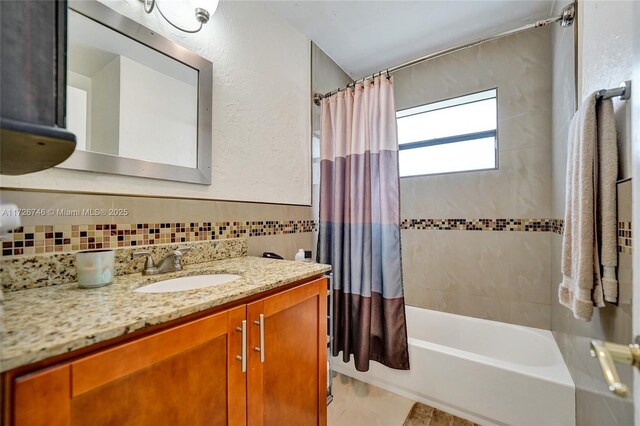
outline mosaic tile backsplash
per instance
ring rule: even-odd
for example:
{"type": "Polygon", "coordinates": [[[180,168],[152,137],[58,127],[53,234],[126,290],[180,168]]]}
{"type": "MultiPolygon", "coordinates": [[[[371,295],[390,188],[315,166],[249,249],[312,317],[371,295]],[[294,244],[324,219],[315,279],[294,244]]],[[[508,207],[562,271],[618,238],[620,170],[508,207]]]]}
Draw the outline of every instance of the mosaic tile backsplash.
{"type": "MultiPolygon", "coordinates": [[[[268,221],[173,223],[108,224],[100,225],[43,225],[22,227],[10,234],[9,240],[2,240],[2,256],[71,252],[83,250],[147,246],[161,244],[212,240],[232,238],[290,234],[318,231],[318,224],[315,220],[283,221],[268,221]]],[[[401,229],[426,230],[550,232],[563,235],[563,219],[537,218],[471,219],[402,219],[401,229]]],[[[619,251],[623,253],[632,253],[631,222],[619,222],[619,251]]]]}
{"type": "Polygon", "coordinates": [[[37,254],[113,248],[132,247],[162,244],[246,237],[288,234],[317,231],[316,221],[308,220],[298,221],[260,221],[181,223],[153,223],[86,225],[26,226],[13,231],[9,241],[2,241],[2,256],[37,254]]]}

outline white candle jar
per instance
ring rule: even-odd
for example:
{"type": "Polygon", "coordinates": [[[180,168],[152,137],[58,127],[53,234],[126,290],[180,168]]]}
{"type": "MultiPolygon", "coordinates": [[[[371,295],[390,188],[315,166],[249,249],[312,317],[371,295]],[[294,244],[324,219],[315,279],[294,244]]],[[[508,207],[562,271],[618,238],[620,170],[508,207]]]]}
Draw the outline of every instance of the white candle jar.
{"type": "Polygon", "coordinates": [[[96,250],[94,251],[86,251],[76,253],[76,263],[79,287],[84,288],[94,288],[104,286],[112,283],[114,276],[114,250],[96,250]]]}

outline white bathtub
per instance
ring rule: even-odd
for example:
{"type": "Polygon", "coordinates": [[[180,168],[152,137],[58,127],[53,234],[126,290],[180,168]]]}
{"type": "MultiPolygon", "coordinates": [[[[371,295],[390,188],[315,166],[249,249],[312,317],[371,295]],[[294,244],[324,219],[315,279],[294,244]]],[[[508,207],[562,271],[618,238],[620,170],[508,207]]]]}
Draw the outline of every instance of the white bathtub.
{"type": "Polygon", "coordinates": [[[390,369],[371,361],[369,372],[364,373],[356,371],[353,362],[346,364],[338,357],[332,359],[332,367],[336,371],[482,424],[511,425],[575,425],[575,409],[574,384],[550,331],[473,318],[407,306],[407,317],[411,371],[402,371],[390,369]]]}

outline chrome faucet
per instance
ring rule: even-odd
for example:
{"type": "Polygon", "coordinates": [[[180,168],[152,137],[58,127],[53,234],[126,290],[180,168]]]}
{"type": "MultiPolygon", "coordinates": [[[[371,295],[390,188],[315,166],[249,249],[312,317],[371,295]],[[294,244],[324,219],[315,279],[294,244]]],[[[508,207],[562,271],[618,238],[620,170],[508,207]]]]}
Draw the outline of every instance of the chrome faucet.
{"type": "Polygon", "coordinates": [[[145,265],[141,275],[154,275],[179,271],[183,269],[182,263],[181,262],[184,254],[191,249],[188,247],[182,247],[172,251],[163,258],[156,266],[151,255],[148,251],[142,251],[133,253],[133,258],[146,257],[145,265]]]}

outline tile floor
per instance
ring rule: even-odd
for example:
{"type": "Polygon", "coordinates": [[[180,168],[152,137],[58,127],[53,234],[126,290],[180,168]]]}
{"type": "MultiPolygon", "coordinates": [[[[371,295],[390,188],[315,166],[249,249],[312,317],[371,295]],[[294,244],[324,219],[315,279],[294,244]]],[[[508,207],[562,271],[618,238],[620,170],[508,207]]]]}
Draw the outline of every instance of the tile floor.
{"type": "Polygon", "coordinates": [[[416,402],[377,387],[338,373],[333,372],[333,401],[328,405],[327,420],[327,426],[479,426],[472,422],[423,404],[418,405],[411,419],[407,420],[407,416],[416,402]]]}
{"type": "Polygon", "coordinates": [[[382,389],[338,373],[334,373],[333,382],[333,401],[328,405],[327,422],[328,426],[402,426],[410,410],[415,402],[382,389]]]}

